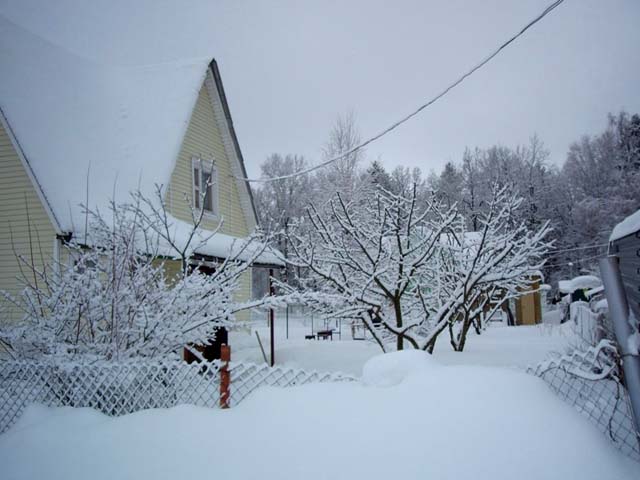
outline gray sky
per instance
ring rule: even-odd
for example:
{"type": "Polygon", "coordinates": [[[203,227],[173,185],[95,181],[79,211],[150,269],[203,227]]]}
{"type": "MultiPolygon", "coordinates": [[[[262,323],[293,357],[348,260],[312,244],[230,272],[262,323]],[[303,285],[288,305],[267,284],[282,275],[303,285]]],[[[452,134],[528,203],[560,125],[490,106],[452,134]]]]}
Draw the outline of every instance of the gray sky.
{"type": "MultiPolygon", "coordinates": [[[[541,11],[551,0],[419,1],[229,2],[221,5],[216,25],[216,53],[249,174],[258,176],[260,161],[273,152],[303,154],[312,162],[320,161],[320,150],[337,115],[353,109],[363,137],[373,135],[437,93],[541,11]]],[[[586,133],[597,133],[605,127],[607,113],[621,110],[640,113],[640,3],[636,0],[568,0],[494,60],[450,94],[393,133],[367,148],[367,159],[380,158],[388,169],[400,164],[439,170],[447,160],[459,160],[466,146],[514,145],[525,142],[536,132],[551,151],[552,162],[562,163],[570,143],[586,133]]]]}
{"type": "MultiPolygon", "coordinates": [[[[138,65],[214,54],[219,64],[249,174],[259,176],[259,164],[271,153],[298,153],[318,163],[322,147],[337,116],[351,110],[356,114],[362,138],[374,135],[438,93],[541,12],[552,0],[442,0],[350,1],[136,0],[55,0],[0,0],[0,13],[61,45],[72,46],[77,54],[116,65],[138,65]]],[[[455,90],[403,126],[367,148],[367,159],[380,158],[388,169],[400,164],[439,170],[447,160],[460,160],[465,147],[523,144],[536,132],[551,151],[553,163],[562,163],[570,143],[586,133],[599,133],[606,125],[606,114],[620,110],[640,113],[640,0],[568,0],[455,90]]]]}

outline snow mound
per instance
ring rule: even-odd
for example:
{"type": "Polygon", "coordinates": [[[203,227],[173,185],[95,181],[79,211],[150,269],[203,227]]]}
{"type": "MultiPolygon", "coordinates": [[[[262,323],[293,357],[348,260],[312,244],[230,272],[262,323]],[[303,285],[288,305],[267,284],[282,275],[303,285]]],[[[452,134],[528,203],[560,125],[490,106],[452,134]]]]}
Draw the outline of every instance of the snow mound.
{"type": "Polygon", "coordinates": [[[388,387],[400,384],[409,376],[423,374],[432,370],[437,363],[433,360],[429,354],[421,350],[404,350],[376,356],[367,361],[363,367],[362,381],[366,386],[388,387]]]}
{"type": "Polygon", "coordinates": [[[572,293],[577,290],[585,289],[595,289],[602,286],[602,282],[598,277],[591,275],[583,275],[574,278],[571,280],[563,280],[559,281],[559,288],[560,292],[565,293],[572,293]]]}
{"type": "Polygon", "coordinates": [[[607,312],[608,310],[608,304],[607,299],[601,299],[594,304],[593,308],[595,312],[607,312]]]}

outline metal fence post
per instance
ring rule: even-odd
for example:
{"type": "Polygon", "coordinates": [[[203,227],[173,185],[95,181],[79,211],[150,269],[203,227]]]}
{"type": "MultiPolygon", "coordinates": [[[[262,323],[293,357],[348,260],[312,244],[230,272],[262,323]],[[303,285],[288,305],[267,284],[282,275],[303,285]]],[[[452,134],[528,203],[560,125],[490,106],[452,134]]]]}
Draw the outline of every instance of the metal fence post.
{"type": "MultiPolygon", "coordinates": [[[[274,341],[275,334],[274,325],[275,315],[275,311],[272,306],[269,311],[270,326],[270,366],[274,367],[275,363],[275,339],[274,341]]],[[[273,282],[274,270],[269,268],[269,293],[272,298],[275,294],[275,290],[273,282]]]]}
{"type": "Polygon", "coordinates": [[[599,260],[599,265],[601,274],[614,331],[622,359],[625,381],[630,399],[636,428],[636,432],[640,432],[640,356],[635,352],[630,352],[628,340],[633,331],[629,319],[629,305],[624,290],[617,257],[609,256],[599,260]]]}

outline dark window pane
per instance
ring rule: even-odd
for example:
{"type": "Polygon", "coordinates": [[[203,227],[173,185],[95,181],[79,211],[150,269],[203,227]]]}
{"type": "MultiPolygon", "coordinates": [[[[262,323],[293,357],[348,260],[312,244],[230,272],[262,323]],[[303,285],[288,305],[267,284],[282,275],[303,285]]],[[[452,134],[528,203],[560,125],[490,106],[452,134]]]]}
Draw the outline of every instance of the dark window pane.
{"type": "Polygon", "coordinates": [[[205,209],[209,211],[213,211],[213,202],[212,191],[212,187],[209,185],[206,189],[205,202],[204,200],[205,209]]]}
{"type": "Polygon", "coordinates": [[[202,172],[202,187],[204,192],[206,192],[204,200],[204,209],[208,211],[213,211],[212,185],[211,184],[211,174],[202,172]]]}

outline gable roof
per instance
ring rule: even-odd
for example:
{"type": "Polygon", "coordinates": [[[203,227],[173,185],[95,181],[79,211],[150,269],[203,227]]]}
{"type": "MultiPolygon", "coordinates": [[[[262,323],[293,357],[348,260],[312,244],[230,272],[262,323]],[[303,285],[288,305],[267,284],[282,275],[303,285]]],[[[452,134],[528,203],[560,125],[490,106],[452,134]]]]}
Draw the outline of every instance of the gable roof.
{"type": "MultiPolygon", "coordinates": [[[[223,115],[216,117],[227,125],[222,129],[233,148],[226,149],[237,176],[247,176],[217,65],[211,56],[204,56],[183,39],[184,51],[173,52],[168,59],[149,54],[149,44],[157,40],[158,32],[146,39],[144,30],[138,34],[142,47],[125,41],[117,42],[119,23],[114,20],[110,38],[94,38],[93,31],[70,34],[64,30],[68,25],[59,25],[52,31],[51,23],[43,23],[36,10],[19,22],[0,11],[0,108],[28,170],[35,178],[35,186],[52,213],[54,227],[61,233],[83,231],[84,218],[82,205],[105,210],[110,200],[125,201],[131,191],[139,190],[147,197],[153,197],[156,185],[168,185],[200,90],[208,77],[212,79],[216,94],[221,102],[223,115]],[[87,47],[86,43],[95,44],[95,51],[87,47]],[[131,54],[130,49],[139,49],[138,54],[131,54]]],[[[237,179],[239,190],[248,200],[242,207],[251,229],[257,221],[251,190],[245,181],[237,179]]],[[[73,17],[73,25],[84,25],[80,19],[73,17]]],[[[43,3],[42,16],[47,14],[47,3],[43,3]]],[[[108,24],[97,29],[107,32],[108,24]]]]}
{"type": "Polygon", "coordinates": [[[168,184],[195,101],[195,97],[204,79],[209,60],[198,59],[159,65],[117,66],[97,63],[56,45],[5,19],[0,17],[0,69],[4,72],[0,81],[0,106],[58,222],[58,227],[64,232],[76,232],[83,219],[80,203],[86,203],[92,208],[104,208],[112,198],[123,202],[129,193],[139,187],[144,194],[152,193],[155,184],[168,184]]]}
{"type": "MultiPolygon", "coordinates": [[[[157,184],[168,184],[200,89],[210,68],[222,101],[241,172],[245,172],[242,158],[216,63],[208,57],[191,58],[155,64],[113,65],[86,58],[44,39],[35,33],[0,16],[0,69],[4,72],[0,81],[0,107],[7,120],[63,232],[76,231],[83,216],[79,204],[86,203],[93,207],[104,206],[112,198],[124,200],[130,191],[138,189],[149,196],[157,184]]],[[[243,181],[246,195],[250,195],[250,190],[243,181]]],[[[251,213],[255,218],[255,210],[251,204],[251,213]]]]}

